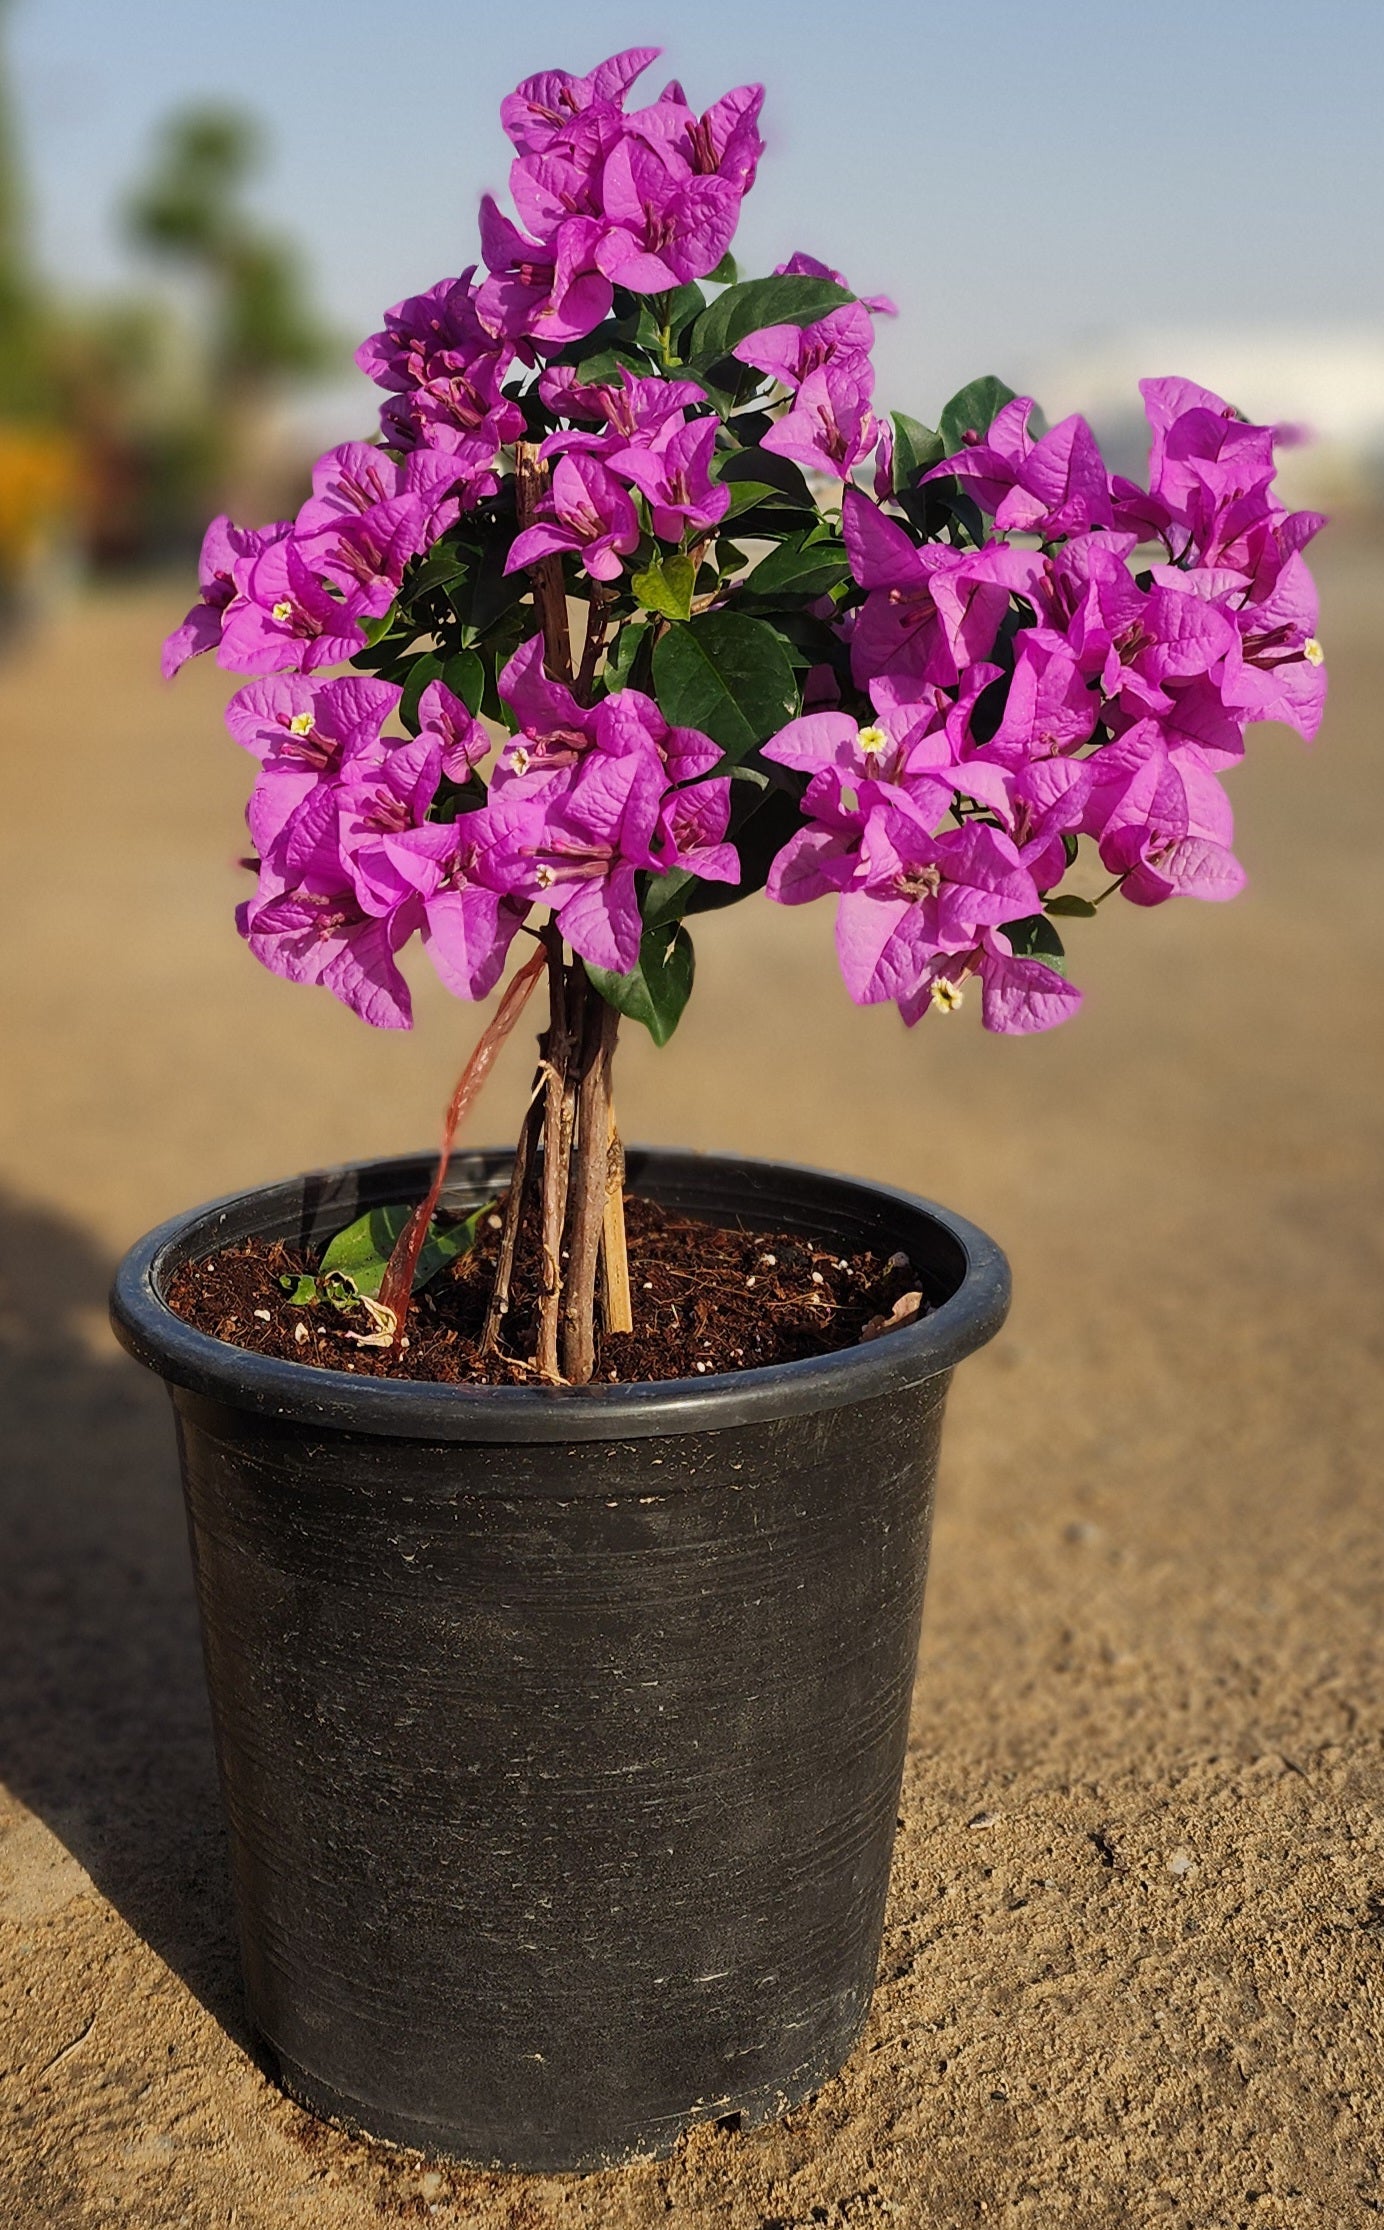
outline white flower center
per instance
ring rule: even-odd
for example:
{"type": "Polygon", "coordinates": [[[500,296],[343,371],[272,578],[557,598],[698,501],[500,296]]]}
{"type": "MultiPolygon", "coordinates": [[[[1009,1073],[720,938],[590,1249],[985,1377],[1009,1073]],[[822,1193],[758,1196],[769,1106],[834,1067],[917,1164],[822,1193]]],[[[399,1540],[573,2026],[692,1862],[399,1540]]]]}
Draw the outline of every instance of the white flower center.
{"type": "Polygon", "coordinates": [[[1311,637],[1304,643],[1303,654],[1307,661],[1315,666],[1323,664],[1325,657],[1324,647],[1317,638],[1311,637]]]}
{"type": "Polygon", "coordinates": [[[953,1012],[964,1003],[964,993],[961,987],[947,978],[939,976],[933,980],[930,990],[930,1003],[934,1009],[944,1012],[953,1012]]]}

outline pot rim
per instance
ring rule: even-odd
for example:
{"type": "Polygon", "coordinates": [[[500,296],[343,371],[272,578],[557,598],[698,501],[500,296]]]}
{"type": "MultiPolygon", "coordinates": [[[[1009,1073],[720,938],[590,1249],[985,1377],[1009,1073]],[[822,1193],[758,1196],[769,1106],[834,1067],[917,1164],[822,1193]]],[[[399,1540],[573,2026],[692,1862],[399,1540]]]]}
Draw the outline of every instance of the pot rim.
{"type": "MultiPolygon", "coordinates": [[[[428,1381],[363,1377],[257,1354],[201,1332],[170,1310],[162,1290],[174,1269],[268,1225],[262,1210],[315,1188],[328,1203],[358,1185],[351,1212],[398,1196],[393,1187],[424,1190],[436,1160],[432,1154],[354,1162],[230,1194],[164,1221],[130,1248],[117,1271],[111,1294],[111,1323],[125,1351],[177,1388],[227,1406],[313,1428],[444,1443],[569,1443],[727,1429],[889,1395],[945,1373],[997,1333],[1008,1312],[1011,1278],[1002,1250],[979,1227],[928,1199],[876,1182],[784,1162],[633,1146],[627,1152],[628,1182],[652,1179],[673,1206],[710,1211],[727,1189],[726,1214],[752,1212],[766,1230],[813,1222],[809,1204],[794,1208],[794,1191],[815,1194],[819,1221],[833,1211],[843,1226],[862,1224],[923,1254],[917,1265],[942,1293],[927,1316],[872,1342],[809,1358],[702,1377],[582,1386],[457,1386],[428,1381]]],[[[443,1199],[470,1194],[509,1166],[513,1148],[457,1152],[443,1199]]]]}

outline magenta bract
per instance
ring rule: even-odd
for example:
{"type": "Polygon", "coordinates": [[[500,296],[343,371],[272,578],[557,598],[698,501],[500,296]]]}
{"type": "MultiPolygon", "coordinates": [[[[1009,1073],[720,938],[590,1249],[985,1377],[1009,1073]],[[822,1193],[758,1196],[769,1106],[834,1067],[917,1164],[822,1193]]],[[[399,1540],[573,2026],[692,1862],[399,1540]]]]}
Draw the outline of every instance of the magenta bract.
{"type": "Polygon", "coordinates": [[[859,1003],[894,1002],[909,1025],[976,992],[984,1026],[1012,1034],[1052,1028],[1078,1010],[1056,924],[1118,894],[1137,906],[1232,897],[1243,883],[1223,781],[1256,719],[1317,733],[1327,687],[1305,548],[1323,522],[1275,494],[1275,451],[1291,430],[1251,424],[1209,389],[1172,376],[1141,383],[1151,437],[1146,485],[1111,471],[1081,415],[1047,429],[1032,400],[982,380],[946,408],[951,454],[923,426],[876,413],[873,320],[895,309],[804,252],[779,265],[769,294],[737,281],[726,258],[762,156],[762,87],[741,85],[700,108],[675,80],[635,107],[630,92],[659,50],[639,46],[587,70],[538,72],[504,100],[511,205],[482,198],[478,263],[391,308],[356,360],[382,393],[378,440],[341,443],[320,459],[298,516],[254,531],[217,518],[203,544],[198,600],[164,646],[165,674],[202,652],[252,679],[228,707],[230,732],[259,762],[247,811],[259,882],[238,918],[253,951],[275,973],[325,986],[377,1027],[408,1027],[410,999],[396,956],[416,933],[446,988],[474,1000],[494,989],[515,938],[543,908],[608,993],[695,908],[763,884],[774,903],[833,899],[845,987],[859,1003]]]}

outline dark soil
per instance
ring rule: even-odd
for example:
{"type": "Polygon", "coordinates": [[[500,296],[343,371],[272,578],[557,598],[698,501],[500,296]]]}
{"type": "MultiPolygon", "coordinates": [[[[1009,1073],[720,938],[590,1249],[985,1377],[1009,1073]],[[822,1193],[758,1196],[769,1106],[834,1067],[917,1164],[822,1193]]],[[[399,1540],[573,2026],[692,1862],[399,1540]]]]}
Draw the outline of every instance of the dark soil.
{"type": "MultiPolygon", "coordinates": [[[[816,1356],[855,1344],[917,1314],[922,1279],[901,1254],[886,1260],[869,1252],[844,1255],[797,1235],[712,1227],[631,1195],[626,1208],[635,1332],[598,1338],[596,1378],[629,1383],[729,1372],[816,1356]]],[[[502,1355],[481,1357],[479,1345],[490,1293],[499,1226],[499,1214],[487,1219],[473,1253],[446,1267],[413,1299],[406,1350],[399,1357],[359,1342],[374,1329],[360,1304],[343,1309],[321,1300],[298,1306],[288,1296],[300,1277],[315,1271],[317,1260],[281,1241],[249,1240],[179,1270],[166,1295],[172,1309],[197,1328],[235,1346],[293,1361],[363,1374],[457,1383],[513,1383],[530,1381],[536,1328],[534,1250],[521,1247],[502,1355]]]]}

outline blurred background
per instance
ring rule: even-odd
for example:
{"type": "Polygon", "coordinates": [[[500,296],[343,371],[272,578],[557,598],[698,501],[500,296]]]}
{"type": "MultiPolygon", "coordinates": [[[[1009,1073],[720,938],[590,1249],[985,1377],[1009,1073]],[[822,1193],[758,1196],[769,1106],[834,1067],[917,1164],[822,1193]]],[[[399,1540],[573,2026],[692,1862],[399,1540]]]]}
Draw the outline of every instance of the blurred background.
{"type": "MultiPolygon", "coordinates": [[[[705,102],[731,78],[766,80],[769,156],[736,245],[746,270],[765,269],[803,245],[900,304],[878,345],[881,395],[929,422],[964,379],[992,369],[1058,411],[1085,409],[1120,456],[1138,444],[1137,376],[1174,364],[1257,416],[1309,426],[1315,445],[1291,461],[1292,488],[1355,510],[1384,494],[1384,194],[1377,123],[1384,17],[1360,0],[1323,0],[1308,20],[1285,0],[1154,0],[1146,8],[1073,0],[1040,16],[1023,0],[966,8],[865,0],[848,21],[826,6],[744,8],[708,0],[663,34],[669,63],[705,102]]],[[[582,56],[661,36],[642,5],[530,6],[513,22],[444,0],[416,0],[404,42],[381,0],[239,1],[232,19],[207,0],[131,0],[114,15],[73,0],[0,0],[0,553],[11,585],[47,560],[109,568],[185,556],[210,505],[267,515],[317,448],[372,424],[372,400],[349,355],[388,303],[458,269],[472,256],[477,196],[504,185],[507,149],[495,122],[497,102],[537,55],[582,56]]]]}
{"type": "MultiPolygon", "coordinates": [[[[157,649],[189,604],[202,525],[223,504],[251,523],[291,507],[319,448],[372,429],[375,403],[350,358],[385,306],[471,260],[477,194],[505,183],[498,99],[526,73],[657,40],[697,101],[762,77],[769,148],[736,245],[749,272],[806,248],[900,305],[879,333],[880,398],[929,422],[964,379],[993,370],[1058,414],[1085,408],[1125,468],[1139,459],[1138,376],[1179,372],[1316,438],[1285,457],[1288,493],[1334,516],[1315,551],[1333,696],[1317,746],[1263,727],[1231,782],[1250,889],[1234,906],[1109,907],[1069,939],[1082,1016],[1041,1040],[985,1039],[972,1007],[907,1033],[891,1009],[853,1010],[835,973],[829,912],[749,903],[698,925],[698,992],[667,1050],[626,1029],[618,1085],[626,1135],[845,1167],[941,1197],[997,1234],[1015,1264],[1014,1318],[954,1392],[907,1818],[925,1823],[891,1910],[897,1968],[848,2117],[924,2179],[933,2160],[999,2222],[1128,2220],[1109,2146],[1189,2221],[1240,2220],[1245,2195],[1306,2190],[1333,2223],[1379,2204],[1366,1986],[1351,1964],[1384,1884],[1379,1502],[1384,940],[1380,737],[1384,655],[1384,11],[1364,0],[1017,0],[558,5],[366,0],[0,0],[0,924],[0,1391],[4,1399],[0,1763],[39,1872],[25,1876],[0,1798],[0,1910],[50,1918],[11,2006],[39,2068],[100,2002],[105,2051],[66,2060],[29,2120],[37,2159],[75,2162],[20,2221],[212,2221],[206,2130],[235,2128],[235,2220],[267,2228],[376,2219],[352,2186],[297,2202],[264,2087],[234,2046],[236,1996],[172,1448],[161,1394],[112,1351],[103,1294],[115,1257],[143,1228],[201,1198],[321,1163],[426,1144],[479,1023],[417,968],[415,1032],[376,1036],[327,997],[262,973],[233,932],[248,769],[219,720],[235,680],[204,659],[166,689],[157,649]],[[1071,2017],[993,1977],[996,1931],[1021,1978],[1039,1928],[1071,2017]],[[952,2024],[946,2085],[910,2078],[906,2038],[952,2024]],[[91,1879],[127,1924],[98,1941],[91,1879]]],[[[800,2146],[801,2209],[777,2190],[754,2215],[801,2219],[859,2189],[811,2115],[800,2146]]],[[[473,1126],[476,1144],[514,1135],[532,1056],[516,1039],[473,1126]]]]}

